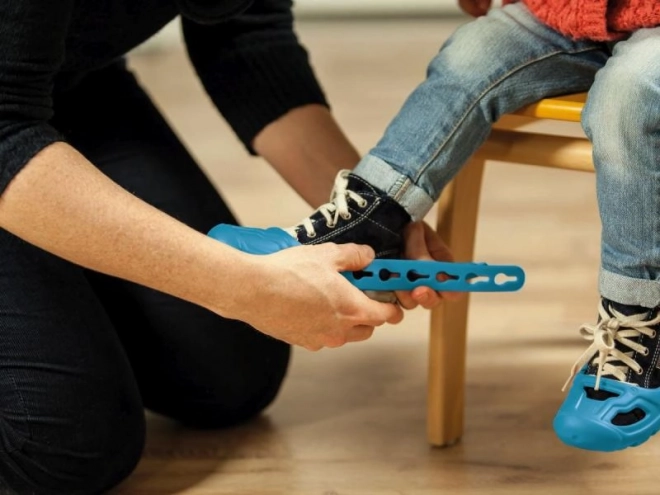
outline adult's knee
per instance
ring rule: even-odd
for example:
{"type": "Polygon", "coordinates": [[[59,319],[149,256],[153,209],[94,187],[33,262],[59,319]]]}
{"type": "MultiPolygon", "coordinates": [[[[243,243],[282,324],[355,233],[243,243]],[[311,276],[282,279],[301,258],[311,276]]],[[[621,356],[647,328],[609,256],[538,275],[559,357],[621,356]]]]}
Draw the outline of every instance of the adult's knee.
{"type": "Polygon", "coordinates": [[[269,406],[278,395],[287,372],[290,356],[290,346],[282,342],[271,340],[269,352],[261,354],[256,358],[251,356],[231,370],[223,366],[208,372],[207,376],[199,378],[197,382],[182,386],[168,387],[155,393],[145,391],[144,398],[146,408],[193,428],[224,428],[247,421],[257,416],[269,406]]]}
{"type": "MultiPolygon", "coordinates": [[[[90,421],[82,428],[75,423],[62,427],[56,423],[49,429],[39,428],[40,434],[22,428],[5,419],[0,419],[0,429],[3,441],[0,445],[0,493],[20,495],[89,495],[102,493],[119,484],[133,472],[142,455],[145,439],[145,420],[143,414],[120,417],[106,417],[98,411],[87,413],[95,415],[94,422],[97,428],[89,428],[90,421]]],[[[49,418],[42,418],[46,423],[49,418]]]]}

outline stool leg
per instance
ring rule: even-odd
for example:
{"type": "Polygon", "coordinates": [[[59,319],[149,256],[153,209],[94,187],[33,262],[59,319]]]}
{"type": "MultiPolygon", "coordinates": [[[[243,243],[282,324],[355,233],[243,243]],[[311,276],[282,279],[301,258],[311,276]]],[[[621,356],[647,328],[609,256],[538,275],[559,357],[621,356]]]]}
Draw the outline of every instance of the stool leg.
{"type": "MultiPolygon", "coordinates": [[[[427,432],[429,443],[434,446],[449,446],[459,441],[463,433],[466,345],[469,293],[459,301],[440,305],[431,311],[429,358],[427,432]]],[[[448,245],[457,261],[472,261],[475,241],[480,192],[485,159],[475,156],[461,171],[446,189],[440,199],[439,204],[437,231],[448,245]]]]}

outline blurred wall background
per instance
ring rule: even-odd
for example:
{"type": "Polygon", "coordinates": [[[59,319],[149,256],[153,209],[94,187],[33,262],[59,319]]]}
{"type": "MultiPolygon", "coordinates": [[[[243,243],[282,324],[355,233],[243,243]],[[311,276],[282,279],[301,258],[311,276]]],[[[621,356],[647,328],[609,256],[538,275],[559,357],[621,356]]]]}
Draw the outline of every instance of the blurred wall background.
{"type": "MultiPolygon", "coordinates": [[[[298,20],[315,19],[334,19],[359,18],[363,20],[371,18],[377,19],[388,18],[393,19],[402,18],[428,18],[429,16],[452,17],[463,15],[457,5],[457,0],[311,0],[294,0],[294,6],[296,14],[298,20]]],[[[136,50],[138,52],[159,51],[180,43],[180,37],[178,19],[169,25],[157,35],[136,50]]],[[[493,4],[500,4],[501,0],[494,0],[493,4]]]]}
{"type": "Polygon", "coordinates": [[[296,9],[300,15],[348,15],[353,14],[370,15],[413,15],[440,14],[444,13],[455,14],[459,12],[456,0],[409,0],[405,1],[395,0],[296,0],[296,9]]]}

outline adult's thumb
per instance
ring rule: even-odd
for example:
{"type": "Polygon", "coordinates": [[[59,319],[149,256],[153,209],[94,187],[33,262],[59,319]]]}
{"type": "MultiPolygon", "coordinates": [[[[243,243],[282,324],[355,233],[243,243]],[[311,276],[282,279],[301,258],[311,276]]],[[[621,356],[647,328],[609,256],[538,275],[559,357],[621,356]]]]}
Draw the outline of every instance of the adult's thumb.
{"type": "Polygon", "coordinates": [[[342,245],[338,245],[338,251],[336,259],[336,265],[339,271],[355,271],[363,269],[375,259],[375,253],[371,246],[355,244],[344,244],[342,245]]]}

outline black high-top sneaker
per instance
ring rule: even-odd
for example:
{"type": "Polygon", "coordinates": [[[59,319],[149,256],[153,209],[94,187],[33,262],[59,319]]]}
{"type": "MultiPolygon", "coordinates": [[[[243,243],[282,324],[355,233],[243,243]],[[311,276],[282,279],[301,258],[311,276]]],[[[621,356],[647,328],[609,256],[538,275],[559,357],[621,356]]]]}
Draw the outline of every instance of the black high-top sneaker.
{"type": "MultiPolygon", "coordinates": [[[[311,215],[292,227],[284,229],[273,227],[266,229],[245,227],[225,224],[216,225],[208,232],[209,236],[243,251],[255,254],[268,254],[300,244],[318,244],[330,242],[339,244],[352,243],[368,245],[374,249],[377,258],[386,259],[402,258],[404,251],[404,240],[403,233],[406,225],[411,222],[411,218],[404,208],[382,191],[372,186],[366,181],[344,169],[337,175],[329,203],[322,205],[311,215]]],[[[376,300],[386,302],[397,302],[394,292],[380,291],[364,291],[368,296],[376,300]]]]}
{"type": "MultiPolygon", "coordinates": [[[[377,258],[395,259],[403,257],[404,247],[403,231],[406,225],[411,222],[411,218],[404,208],[382,191],[372,186],[366,181],[344,169],[337,176],[329,203],[321,206],[310,216],[306,218],[299,224],[286,230],[302,244],[316,244],[331,242],[340,244],[347,243],[367,244],[373,248],[377,258]]],[[[381,301],[392,302],[396,300],[394,293],[378,292],[368,292],[369,296],[381,301]]]]}
{"type": "Polygon", "coordinates": [[[653,309],[616,303],[603,298],[600,305],[598,322],[596,326],[584,325],[580,328],[581,336],[593,342],[574,365],[569,381],[573,380],[569,394],[555,417],[553,425],[558,437],[566,444],[583,449],[601,451],[614,451],[643,443],[660,429],[660,312],[657,308],[653,309]]]}

